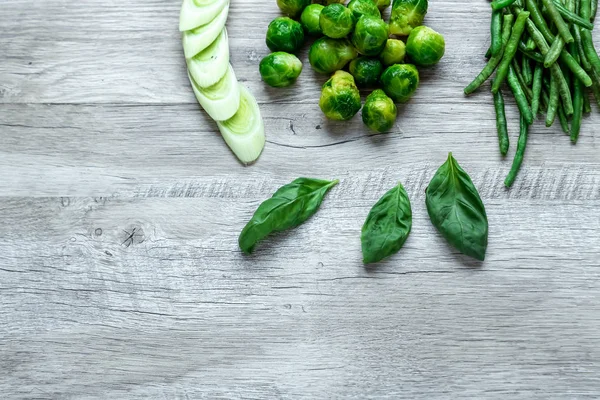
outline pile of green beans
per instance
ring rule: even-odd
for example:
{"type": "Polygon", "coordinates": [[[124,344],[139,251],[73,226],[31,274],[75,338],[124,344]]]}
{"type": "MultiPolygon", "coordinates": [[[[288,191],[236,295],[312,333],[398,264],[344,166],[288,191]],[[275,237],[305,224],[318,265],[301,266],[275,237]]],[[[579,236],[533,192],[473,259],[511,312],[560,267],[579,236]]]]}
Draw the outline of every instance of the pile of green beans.
{"type": "Polygon", "coordinates": [[[562,130],[569,135],[572,143],[576,143],[579,136],[583,115],[591,112],[590,95],[594,98],[600,109],[600,59],[592,41],[593,22],[598,8],[598,0],[494,0],[491,4],[491,45],[486,55],[488,62],[481,72],[464,90],[465,95],[472,94],[494,75],[491,87],[496,115],[496,121],[501,155],[506,156],[509,148],[509,138],[505,110],[505,103],[502,89],[504,82],[512,93],[520,112],[520,131],[517,148],[512,167],[505,181],[506,187],[511,187],[519,172],[525,152],[529,128],[540,113],[545,114],[545,123],[548,128],[558,119],[562,130]]]}

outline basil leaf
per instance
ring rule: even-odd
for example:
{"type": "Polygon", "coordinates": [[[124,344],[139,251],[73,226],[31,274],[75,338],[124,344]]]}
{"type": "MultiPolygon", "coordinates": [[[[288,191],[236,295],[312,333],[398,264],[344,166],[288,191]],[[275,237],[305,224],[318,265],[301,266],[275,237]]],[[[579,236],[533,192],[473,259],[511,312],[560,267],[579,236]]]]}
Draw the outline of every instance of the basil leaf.
{"type": "Polygon", "coordinates": [[[460,167],[450,152],[447,160],[437,171],[426,190],[426,204],[429,216],[433,224],[450,244],[465,254],[482,261],[484,260],[488,241],[488,221],[484,205],[468,174],[460,167]]]}
{"type": "Polygon", "coordinates": [[[252,252],[256,244],[270,234],[295,227],[303,223],[317,211],[326,193],[340,181],[330,181],[307,178],[298,178],[291,183],[283,186],[275,192],[271,198],[263,202],[258,208],[251,219],[243,229],[239,238],[239,245],[243,252],[248,254],[252,252]]]}
{"type": "Polygon", "coordinates": [[[372,208],[362,228],[361,241],[362,245],[363,261],[366,264],[378,262],[385,258],[398,252],[405,242],[411,230],[412,224],[412,214],[410,201],[406,191],[400,182],[398,185],[386,193],[372,208]]]}

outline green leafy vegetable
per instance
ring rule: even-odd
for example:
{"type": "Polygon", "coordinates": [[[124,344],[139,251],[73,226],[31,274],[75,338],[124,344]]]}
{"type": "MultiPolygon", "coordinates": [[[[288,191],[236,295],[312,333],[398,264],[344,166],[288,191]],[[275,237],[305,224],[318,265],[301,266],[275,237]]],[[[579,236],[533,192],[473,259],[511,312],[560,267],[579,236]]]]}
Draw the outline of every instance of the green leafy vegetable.
{"type": "Polygon", "coordinates": [[[488,241],[488,222],[484,205],[468,174],[462,169],[450,153],[447,160],[437,171],[426,190],[426,204],[429,216],[433,224],[449,243],[463,253],[479,260],[484,260],[488,241]]]}
{"type": "Polygon", "coordinates": [[[412,214],[410,200],[403,186],[400,182],[398,185],[386,193],[372,208],[362,228],[361,240],[362,244],[363,262],[366,264],[378,262],[398,252],[405,242],[410,233],[412,225],[412,214]]]}
{"type": "Polygon", "coordinates": [[[313,215],[318,210],[323,199],[327,192],[339,182],[336,180],[330,181],[308,178],[299,178],[288,184],[283,186],[273,194],[271,198],[263,202],[258,208],[251,219],[243,229],[239,238],[239,245],[242,251],[248,254],[252,252],[258,242],[272,233],[283,231],[300,225],[313,215]]]}

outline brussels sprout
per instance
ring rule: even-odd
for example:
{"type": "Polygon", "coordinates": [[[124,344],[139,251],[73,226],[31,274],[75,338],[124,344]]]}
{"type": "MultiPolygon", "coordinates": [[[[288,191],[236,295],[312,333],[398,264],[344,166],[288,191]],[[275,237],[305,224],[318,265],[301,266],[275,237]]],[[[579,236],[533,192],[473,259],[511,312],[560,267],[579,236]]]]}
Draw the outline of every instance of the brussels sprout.
{"type": "Polygon", "coordinates": [[[321,12],[320,17],[320,26],[323,34],[331,38],[344,38],[354,29],[355,21],[353,13],[347,8],[341,4],[335,4],[327,5],[321,12]]]}
{"type": "Polygon", "coordinates": [[[359,57],[351,62],[349,66],[349,71],[353,76],[357,85],[360,87],[367,87],[375,85],[378,81],[383,69],[382,63],[378,59],[365,57],[359,57]]]}
{"type": "Polygon", "coordinates": [[[301,23],[307,33],[313,35],[321,35],[322,31],[320,27],[320,14],[324,7],[319,4],[312,4],[305,8],[301,15],[301,23]]]}
{"type": "Polygon", "coordinates": [[[390,19],[390,34],[405,36],[409,34],[416,27],[422,25],[423,21],[428,9],[428,0],[393,0],[392,9],[390,19]]]}
{"type": "Polygon", "coordinates": [[[386,69],[381,76],[381,83],[386,94],[394,100],[394,102],[405,102],[409,100],[416,90],[419,84],[419,74],[416,66],[409,64],[394,64],[386,69]]]}
{"type": "Polygon", "coordinates": [[[317,73],[329,74],[341,69],[349,62],[358,55],[355,49],[348,39],[333,39],[326,37],[322,37],[315,41],[310,48],[308,56],[310,64],[317,73]]]}
{"type": "Polygon", "coordinates": [[[391,0],[373,0],[373,2],[377,7],[380,11],[382,11],[386,9],[391,4],[391,0]]]}
{"type": "Polygon", "coordinates": [[[280,9],[283,13],[295,18],[300,15],[307,6],[311,4],[311,0],[277,0],[277,4],[280,9]]]}
{"type": "Polygon", "coordinates": [[[266,43],[271,51],[282,51],[292,53],[297,52],[304,42],[304,33],[300,23],[287,17],[277,17],[268,26],[266,38],[266,43]]]}
{"type": "Polygon", "coordinates": [[[390,65],[402,63],[404,59],[406,51],[406,46],[404,42],[400,40],[396,39],[388,39],[382,52],[380,55],[380,57],[384,66],[390,66],[390,65]]]}
{"type": "Polygon", "coordinates": [[[413,29],[408,38],[406,48],[406,52],[415,64],[423,66],[431,66],[437,64],[443,56],[445,52],[445,41],[443,36],[427,26],[420,26],[413,29]]]}
{"type": "Polygon", "coordinates": [[[358,21],[354,32],[352,36],[352,42],[360,54],[370,56],[376,56],[384,49],[388,36],[388,26],[382,19],[369,16],[362,16],[358,21]]]}
{"type": "Polygon", "coordinates": [[[319,106],[327,118],[334,120],[349,120],[361,109],[361,101],[359,91],[356,86],[352,75],[344,71],[337,71],[323,86],[319,106]]]}
{"type": "Polygon", "coordinates": [[[383,133],[391,129],[397,117],[397,110],[396,106],[391,98],[387,96],[383,90],[377,89],[368,96],[362,111],[362,119],[365,125],[377,132],[383,133]]]}
{"type": "Polygon", "coordinates": [[[351,0],[347,7],[348,9],[352,11],[357,21],[361,16],[366,15],[372,16],[377,18],[381,18],[381,14],[379,10],[372,0],[351,0]]]}
{"type": "Polygon", "coordinates": [[[295,56],[291,54],[283,52],[276,52],[268,55],[260,61],[259,71],[264,82],[273,87],[283,87],[288,86],[294,83],[302,71],[302,62],[295,56]]]}

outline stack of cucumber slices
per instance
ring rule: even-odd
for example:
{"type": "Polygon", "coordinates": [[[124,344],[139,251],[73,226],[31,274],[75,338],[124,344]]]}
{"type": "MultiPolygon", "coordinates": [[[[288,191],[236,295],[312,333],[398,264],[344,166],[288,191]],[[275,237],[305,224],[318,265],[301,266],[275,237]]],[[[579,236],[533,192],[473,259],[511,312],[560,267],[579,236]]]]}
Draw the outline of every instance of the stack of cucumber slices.
{"type": "Polygon", "coordinates": [[[183,47],[187,65],[189,79],[199,104],[216,123],[226,143],[242,163],[252,163],[260,156],[265,143],[264,125],[257,102],[252,94],[245,87],[238,83],[235,73],[229,61],[229,48],[227,32],[225,26],[229,9],[229,0],[183,0],[180,16],[179,29],[182,33],[183,47]]]}

